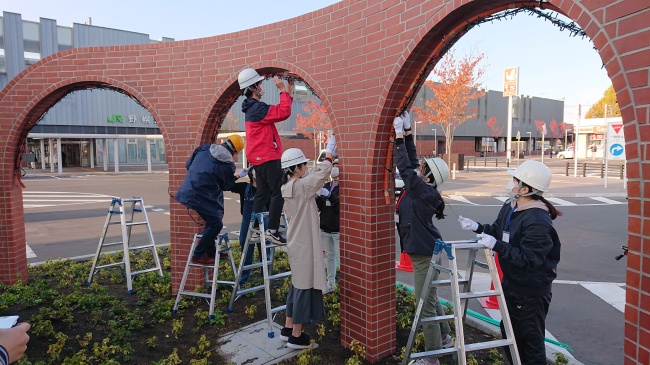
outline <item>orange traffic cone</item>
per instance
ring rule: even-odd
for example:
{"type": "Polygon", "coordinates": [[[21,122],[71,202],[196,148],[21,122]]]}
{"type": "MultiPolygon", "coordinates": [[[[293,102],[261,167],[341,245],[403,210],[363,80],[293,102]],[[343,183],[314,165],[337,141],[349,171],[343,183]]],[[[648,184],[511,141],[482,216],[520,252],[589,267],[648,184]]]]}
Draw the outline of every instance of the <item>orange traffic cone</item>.
{"type": "MultiPolygon", "coordinates": [[[[489,296],[491,297],[483,298],[481,301],[482,307],[488,309],[499,309],[499,304],[496,296],[489,296]]],[[[501,280],[503,275],[500,266],[498,258],[498,255],[495,251],[494,256],[494,257],[498,273],[499,280],[501,280]]],[[[490,290],[494,290],[494,284],[492,281],[490,288],[490,290]]]]}
{"type": "Polygon", "coordinates": [[[411,260],[408,254],[403,252],[402,252],[400,256],[400,258],[399,262],[396,266],[397,269],[400,270],[408,272],[413,272],[413,265],[411,260]]]}

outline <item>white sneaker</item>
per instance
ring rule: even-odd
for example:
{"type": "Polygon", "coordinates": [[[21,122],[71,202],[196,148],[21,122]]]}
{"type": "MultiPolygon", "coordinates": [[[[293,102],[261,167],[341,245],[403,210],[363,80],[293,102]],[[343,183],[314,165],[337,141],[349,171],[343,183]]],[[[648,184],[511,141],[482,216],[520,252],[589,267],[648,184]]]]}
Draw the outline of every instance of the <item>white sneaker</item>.
{"type": "Polygon", "coordinates": [[[450,348],[454,346],[455,345],[455,341],[454,340],[449,334],[446,334],[442,336],[442,348],[450,348]]]}

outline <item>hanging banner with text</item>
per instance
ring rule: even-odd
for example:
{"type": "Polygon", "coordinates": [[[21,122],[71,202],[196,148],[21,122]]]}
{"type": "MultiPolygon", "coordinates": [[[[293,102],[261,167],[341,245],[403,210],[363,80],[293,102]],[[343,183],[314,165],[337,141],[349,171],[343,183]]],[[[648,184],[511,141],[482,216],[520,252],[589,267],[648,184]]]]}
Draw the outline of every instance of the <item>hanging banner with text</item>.
{"type": "Polygon", "coordinates": [[[625,142],[623,124],[619,122],[609,122],[607,129],[607,154],[608,160],[625,160],[625,142]]]}

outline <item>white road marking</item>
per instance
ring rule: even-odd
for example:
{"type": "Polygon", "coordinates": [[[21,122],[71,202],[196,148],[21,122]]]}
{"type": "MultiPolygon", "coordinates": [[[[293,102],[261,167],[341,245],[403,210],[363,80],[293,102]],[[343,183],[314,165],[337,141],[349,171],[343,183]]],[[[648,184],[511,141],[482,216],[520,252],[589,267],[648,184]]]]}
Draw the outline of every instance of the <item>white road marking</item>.
{"type": "Polygon", "coordinates": [[[603,197],[592,197],[589,199],[591,199],[602,202],[608,204],[614,205],[619,204],[628,204],[625,202],[621,202],[610,199],[603,197]]]}
{"type": "Polygon", "coordinates": [[[493,197],[496,199],[502,202],[503,203],[505,203],[506,200],[510,198],[506,197],[493,197]]]}
{"type": "Polygon", "coordinates": [[[26,245],[26,256],[29,260],[29,258],[34,258],[38,256],[34,253],[34,252],[30,247],[29,245],[26,245]]]}
{"type": "Polygon", "coordinates": [[[625,289],[616,284],[612,283],[586,283],[580,285],[588,290],[621,312],[624,312],[626,302],[625,301],[625,289]]]}
{"type": "Polygon", "coordinates": [[[478,205],[480,204],[473,203],[466,198],[460,195],[448,195],[447,197],[450,199],[472,205],[478,205]]]}
{"type": "Polygon", "coordinates": [[[576,206],[577,204],[567,201],[563,199],[557,198],[550,198],[550,197],[545,199],[560,206],[576,206]]]}

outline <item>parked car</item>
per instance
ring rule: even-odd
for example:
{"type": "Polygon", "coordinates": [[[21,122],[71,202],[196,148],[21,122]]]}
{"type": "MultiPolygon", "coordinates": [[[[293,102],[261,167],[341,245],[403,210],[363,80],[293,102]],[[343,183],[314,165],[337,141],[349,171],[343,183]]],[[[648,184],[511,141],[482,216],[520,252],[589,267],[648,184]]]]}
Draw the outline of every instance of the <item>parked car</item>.
{"type": "Polygon", "coordinates": [[[557,158],[562,159],[570,159],[574,158],[574,154],[573,150],[567,150],[557,153],[557,158]]]}

